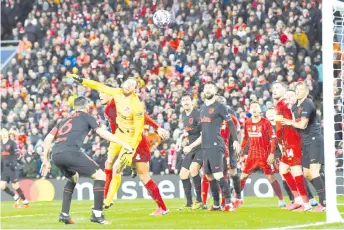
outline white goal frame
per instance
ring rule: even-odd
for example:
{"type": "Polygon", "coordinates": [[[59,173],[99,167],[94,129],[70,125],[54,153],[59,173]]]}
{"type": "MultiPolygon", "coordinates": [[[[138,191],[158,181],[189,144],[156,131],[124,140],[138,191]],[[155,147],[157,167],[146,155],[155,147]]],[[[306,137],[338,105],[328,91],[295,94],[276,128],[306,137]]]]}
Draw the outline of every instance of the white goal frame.
{"type": "Polygon", "coordinates": [[[324,126],[324,139],[325,159],[326,202],[326,223],[343,222],[343,220],[337,206],[337,195],[336,188],[337,190],[336,179],[335,152],[335,131],[334,127],[335,123],[334,118],[334,97],[333,99],[334,92],[333,81],[334,83],[333,52],[334,33],[333,28],[333,17],[334,9],[341,10],[344,12],[344,3],[336,0],[332,0],[332,5],[326,0],[326,4],[324,0],[323,0],[322,9],[322,47],[324,76],[323,87],[323,104],[324,126]]]}

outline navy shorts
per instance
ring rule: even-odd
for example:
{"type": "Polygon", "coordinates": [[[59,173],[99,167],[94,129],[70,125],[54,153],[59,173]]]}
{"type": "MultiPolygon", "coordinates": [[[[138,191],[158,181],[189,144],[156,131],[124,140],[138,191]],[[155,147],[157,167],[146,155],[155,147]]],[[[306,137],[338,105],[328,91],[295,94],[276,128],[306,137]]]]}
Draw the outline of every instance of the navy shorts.
{"type": "Polygon", "coordinates": [[[309,169],[310,168],[310,164],[319,164],[323,165],[324,163],[324,139],[322,135],[317,135],[319,136],[312,137],[310,142],[306,143],[303,144],[302,151],[302,166],[309,169]]]}
{"type": "Polygon", "coordinates": [[[197,163],[201,166],[203,165],[203,153],[201,148],[198,148],[193,151],[187,154],[185,154],[185,156],[182,162],[182,167],[186,169],[189,169],[192,162],[196,162],[197,163]]]}
{"type": "Polygon", "coordinates": [[[223,162],[224,154],[225,150],[222,148],[206,148],[208,149],[203,149],[203,158],[204,170],[204,174],[212,174],[214,173],[223,172],[224,168],[224,160],[223,162]]]}

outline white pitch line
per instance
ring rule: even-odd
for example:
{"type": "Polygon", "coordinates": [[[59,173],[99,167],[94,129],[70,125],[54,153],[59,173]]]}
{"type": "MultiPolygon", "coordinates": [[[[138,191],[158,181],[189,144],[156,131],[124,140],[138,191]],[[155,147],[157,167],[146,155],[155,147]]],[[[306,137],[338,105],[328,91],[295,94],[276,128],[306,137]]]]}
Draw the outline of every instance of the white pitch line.
{"type": "Polygon", "coordinates": [[[327,222],[315,222],[317,223],[312,223],[300,225],[288,226],[284,227],[272,228],[264,229],[267,230],[274,230],[289,229],[294,229],[303,228],[315,226],[319,226],[327,224],[327,222]]]}

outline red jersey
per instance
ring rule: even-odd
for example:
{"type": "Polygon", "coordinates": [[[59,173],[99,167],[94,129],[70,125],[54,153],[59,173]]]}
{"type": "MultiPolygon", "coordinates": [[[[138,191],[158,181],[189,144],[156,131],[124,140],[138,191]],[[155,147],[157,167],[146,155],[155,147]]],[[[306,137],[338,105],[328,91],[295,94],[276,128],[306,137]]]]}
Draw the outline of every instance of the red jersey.
{"type": "Polygon", "coordinates": [[[253,124],[252,119],[246,120],[244,127],[244,137],[242,145],[242,150],[248,145],[249,150],[248,155],[249,158],[262,159],[266,159],[270,153],[275,153],[276,145],[275,135],[270,121],[262,117],[259,122],[253,124]]]}
{"type": "MultiPolygon", "coordinates": [[[[301,136],[293,127],[289,126],[282,126],[281,121],[282,120],[278,119],[276,121],[276,134],[278,142],[283,145],[288,146],[298,145],[301,141],[301,136]]],[[[282,117],[286,119],[293,120],[293,115],[291,110],[285,98],[284,100],[281,100],[277,103],[275,108],[277,115],[281,115],[282,117]]]]}
{"type": "Polygon", "coordinates": [[[108,121],[109,121],[111,129],[111,132],[114,134],[116,130],[117,126],[116,121],[117,114],[116,109],[116,105],[114,99],[112,99],[109,104],[105,107],[104,114],[108,121]]]}

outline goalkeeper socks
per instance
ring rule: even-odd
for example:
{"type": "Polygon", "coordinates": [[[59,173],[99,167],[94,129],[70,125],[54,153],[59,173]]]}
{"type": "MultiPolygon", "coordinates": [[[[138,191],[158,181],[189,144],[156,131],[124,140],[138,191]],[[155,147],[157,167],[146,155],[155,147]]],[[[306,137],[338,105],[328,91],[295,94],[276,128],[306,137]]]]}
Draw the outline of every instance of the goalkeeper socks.
{"type": "Polygon", "coordinates": [[[191,187],[191,185],[192,187],[191,182],[189,178],[187,179],[182,180],[182,182],[184,190],[185,195],[187,202],[186,206],[191,206],[192,204],[192,200],[191,187]]]}
{"type": "Polygon", "coordinates": [[[94,207],[93,209],[97,211],[102,211],[103,209],[104,193],[104,189],[105,181],[101,180],[94,180],[93,190],[94,194],[94,207]]]}
{"type": "Polygon", "coordinates": [[[3,191],[9,195],[14,198],[15,194],[13,191],[6,186],[6,187],[3,191]]]}
{"type": "Polygon", "coordinates": [[[305,204],[308,203],[309,203],[309,198],[308,200],[307,192],[304,182],[305,182],[304,177],[303,175],[298,175],[300,176],[296,176],[295,179],[296,184],[299,194],[300,195],[302,199],[305,204]]]}
{"type": "Polygon", "coordinates": [[[205,206],[207,204],[207,200],[209,191],[209,182],[206,176],[204,174],[202,180],[202,186],[201,184],[202,190],[202,201],[205,206]]]}
{"type": "Polygon", "coordinates": [[[107,196],[104,203],[107,206],[109,206],[111,203],[120,186],[121,182],[121,175],[113,175],[112,178],[107,196]]]}
{"type": "Polygon", "coordinates": [[[287,193],[290,200],[290,201],[294,201],[294,197],[286,181],[284,179],[283,181],[283,185],[284,189],[287,193]]]}
{"type": "Polygon", "coordinates": [[[27,199],[26,198],[21,188],[20,187],[15,191],[17,192],[19,196],[23,201],[27,199]]]}
{"type": "Polygon", "coordinates": [[[211,190],[214,201],[214,206],[219,206],[220,204],[219,189],[217,181],[214,179],[211,181],[209,181],[210,186],[210,190],[211,190]]]}
{"type": "Polygon", "coordinates": [[[223,176],[219,181],[220,187],[223,195],[225,199],[225,203],[228,204],[232,203],[231,202],[231,196],[229,187],[229,183],[227,181],[223,176]]]}
{"type": "Polygon", "coordinates": [[[240,179],[240,185],[241,191],[243,191],[246,183],[246,179],[242,179],[241,181],[240,179]]]}
{"type": "Polygon", "coordinates": [[[234,191],[235,189],[236,197],[237,199],[241,199],[241,191],[240,178],[238,174],[237,174],[233,176],[232,176],[234,191]]]}
{"type": "Polygon", "coordinates": [[[299,196],[298,188],[297,187],[295,180],[293,176],[290,172],[286,172],[288,173],[283,174],[283,176],[292,193],[294,197],[295,198],[299,196]]]}
{"type": "Polygon", "coordinates": [[[106,175],[106,179],[104,189],[104,198],[106,198],[109,190],[110,185],[112,178],[113,170],[111,169],[105,169],[104,171],[106,175]]]}
{"type": "Polygon", "coordinates": [[[195,175],[197,176],[192,177],[193,182],[196,194],[196,198],[197,202],[202,202],[202,197],[201,182],[201,178],[199,174],[195,175]]]}
{"type": "Polygon", "coordinates": [[[315,188],[317,193],[319,197],[319,201],[322,206],[326,207],[326,206],[325,189],[324,184],[320,176],[317,177],[312,179],[311,182],[314,187],[315,188]]]}
{"type": "Polygon", "coordinates": [[[314,199],[314,197],[310,189],[308,182],[306,178],[304,178],[304,182],[308,197],[309,201],[310,199],[314,199]]]}
{"type": "Polygon", "coordinates": [[[68,216],[70,209],[72,197],[73,192],[76,185],[76,183],[69,181],[67,181],[63,190],[63,194],[62,211],[60,212],[67,214],[68,216]]]}
{"type": "Polygon", "coordinates": [[[280,185],[278,181],[276,179],[275,181],[271,183],[273,189],[279,200],[283,200],[283,197],[280,185]]]}
{"type": "Polygon", "coordinates": [[[145,184],[146,189],[147,189],[151,196],[155,201],[160,208],[165,211],[167,210],[166,206],[162,198],[158,187],[155,182],[151,179],[145,184]]]}

